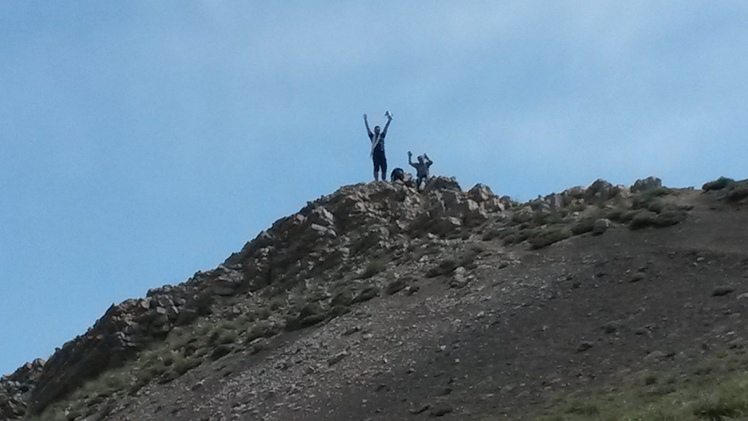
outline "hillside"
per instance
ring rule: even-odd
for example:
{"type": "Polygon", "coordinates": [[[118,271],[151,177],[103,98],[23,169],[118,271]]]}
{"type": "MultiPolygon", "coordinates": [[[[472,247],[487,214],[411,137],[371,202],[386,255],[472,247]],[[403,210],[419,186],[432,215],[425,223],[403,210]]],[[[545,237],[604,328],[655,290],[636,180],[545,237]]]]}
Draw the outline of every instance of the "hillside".
{"type": "Polygon", "coordinates": [[[701,190],[663,188],[657,179],[638,180],[631,188],[600,181],[520,204],[478,185],[464,192],[454,179],[433,178],[421,194],[404,184],[372,183],[348,186],[308,204],[296,214],[280,219],[211,272],[199,272],[182,284],[152,289],[146,296],[113,306],[85,333],[64,344],[48,361],[37,360],[0,379],[0,420],[413,420],[437,418],[455,420],[541,419],[743,419],[748,413],[744,318],[748,304],[748,214],[744,209],[748,183],[722,179],[704,185],[701,190]]]}

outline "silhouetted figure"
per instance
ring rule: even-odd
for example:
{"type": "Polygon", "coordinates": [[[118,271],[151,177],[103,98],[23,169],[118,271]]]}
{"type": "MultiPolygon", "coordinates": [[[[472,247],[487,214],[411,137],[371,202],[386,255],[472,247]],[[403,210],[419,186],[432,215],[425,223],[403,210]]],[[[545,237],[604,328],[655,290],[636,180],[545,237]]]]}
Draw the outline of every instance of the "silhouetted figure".
{"type": "Polygon", "coordinates": [[[415,168],[417,172],[416,187],[418,191],[422,190],[421,184],[424,182],[424,188],[425,186],[425,182],[429,177],[429,168],[433,163],[425,153],[417,157],[418,162],[414,163],[412,160],[412,152],[408,151],[409,164],[415,168]]]}
{"type": "Polygon", "coordinates": [[[379,178],[379,172],[381,169],[381,177],[383,181],[386,181],[386,177],[387,163],[385,153],[384,142],[387,130],[392,120],[392,115],[388,110],[385,114],[388,120],[384,128],[380,133],[380,126],[374,126],[374,133],[370,130],[366,113],[363,116],[368,135],[371,142],[371,156],[373,161],[374,171],[374,179],[376,182],[379,178]]]}

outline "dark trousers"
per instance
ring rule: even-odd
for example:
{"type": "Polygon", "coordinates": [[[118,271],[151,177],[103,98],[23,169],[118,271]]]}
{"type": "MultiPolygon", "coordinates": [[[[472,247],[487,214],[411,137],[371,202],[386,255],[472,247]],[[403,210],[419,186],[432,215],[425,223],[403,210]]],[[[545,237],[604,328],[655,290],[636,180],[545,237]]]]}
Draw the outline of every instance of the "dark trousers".
{"type": "Polygon", "coordinates": [[[373,152],[372,156],[374,168],[374,172],[377,173],[380,169],[384,180],[386,176],[387,167],[387,163],[384,150],[383,149],[379,150],[375,149],[373,152]]]}

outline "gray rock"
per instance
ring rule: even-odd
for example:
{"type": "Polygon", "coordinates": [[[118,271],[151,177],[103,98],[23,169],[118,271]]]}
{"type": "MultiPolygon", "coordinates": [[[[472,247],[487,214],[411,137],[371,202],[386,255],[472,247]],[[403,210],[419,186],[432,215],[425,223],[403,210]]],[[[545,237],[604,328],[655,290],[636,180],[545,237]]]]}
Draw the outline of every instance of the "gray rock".
{"type": "Polygon", "coordinates": [[[593,225],[592,234],[595,235],[600,235],[607,231],[610,227],[611,226],[611,222],[610,220],[605,218],[601,218],[601,219],[596,220],[593,225]]]}
{"type": "Polygon", "coordinates": [[[496,197],[489,187],[479,183],[477,184],[467,192],[467,196],[472,200],[478,203],[482,203],[487,201],[492,198],[496,197]]]}
{"type": "Polygon", "coordinates": [[[638,282],[646,278],[646,274],[643,272],[638,271],[633,274],[630,279],[629,282],[634,283],[638,282]]]}
{"type": "Polygon", "coordinates": [[[712,296],[716,297],[725,296],[735,291],[735,288],[728,286],[717,286],[712,293],[712,296]]]}
{"type": "Polygon", "coordinates": [[[338,363],[348,356],[348,354],[346,351],[342,351],[332,356],[327,360],[328,366],[332,366],[338,363]]]}
{"type": "Polygon", "coordinates": [[[466,269],[461,266],[454,270],[452,279],[449,285],[452,288],[463,288],[470,282],[466,274],[466,269]]]}
{"type": "Polygon", "coordinates": [[[632,193],[642,192],[643,191],[651,190],[662,187],[662,183],[661,179],[651,176],[644,179],[639,179],[632,185],[630,189],[632,193]]]}
{"type": "Polygon", "coordinates": [[[453,412],[453,408],[450,405],[446,404],[440,404],[436,406],[428,413],[432,417],[440,417],[450,413],[453,412]]]}
{"type": "Polygon", "coordinates": [[[592,348],[593,346],[592,342],[584,341],[580,343],[576,350],[577,353],[580,353],[585,352],[592,348]]]}
{"type": "Polygon", "coordinates": [[[585,200],[589,203],[606,201],[616,196],[620,192],[619,188],[604,180],[598,179],[585,190],[584,196],[585,200]]]}

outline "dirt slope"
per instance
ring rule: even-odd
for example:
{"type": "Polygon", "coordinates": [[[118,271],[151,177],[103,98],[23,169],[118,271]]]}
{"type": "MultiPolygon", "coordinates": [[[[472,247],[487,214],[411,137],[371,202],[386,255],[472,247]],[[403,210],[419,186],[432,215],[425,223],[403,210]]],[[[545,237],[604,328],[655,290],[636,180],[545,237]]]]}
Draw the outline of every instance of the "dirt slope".
{"type": "MultiPolygon", "coordinates": [[[[699,191],[681,190],[667,200],[690,211],[685,221],[666,228],[631,229],[617,224],[600,235],[580,234],[535,251],[524,242],[510,246],[497,237],[485,235],[489,227],[485,224],[460,238],[413,239],[405,250],[371,277],[389,286],[401,279],[400,287],[351,307],[351,311],[314,326],[253,340],[255,345],[210,358],[179,376],[128,388],[130,392],[109,400],[107,394],[87,406],[96,410],[70,412],[75,404],[61,405],[41,416],[96,420],[412,420],[436,418],[448,420],[540,419],[544,409],[562,406],[574,396],[604,390],[613,391],[623,382],[640,375],[658,382],[657,373],[681,374],[680,381],[687,382],[700,362],[726,353],[742,353],[748,300],[748,212],[699,191]],[[455,270],[433,271],[441,262],[468,254],[473,258],[455,270]]],[[[132,364],[143,364],[145,355],[132,364]]],[[[173,346],[168,337],[163,347],[173,346]]]]}

